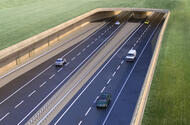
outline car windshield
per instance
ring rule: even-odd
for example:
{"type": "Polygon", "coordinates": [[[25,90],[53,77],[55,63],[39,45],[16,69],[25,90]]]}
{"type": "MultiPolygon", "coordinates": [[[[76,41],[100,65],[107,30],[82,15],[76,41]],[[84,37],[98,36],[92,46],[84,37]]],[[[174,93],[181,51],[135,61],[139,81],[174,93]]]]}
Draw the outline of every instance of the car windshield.
{"type": "Polygon", "coordinates": [[[126,56],[133,56],[135,55],[130,53],[126,56]]]}
{"type": "Polygon", "coordinates": [[[62,59],[58,59],[55,61],[59,62],[62,62],[62,59]]]}
{"type": "Polygon", "coordinates": [[[105,95],[101,95],[98,100],[105,100],[107,96],[105,95]]]}

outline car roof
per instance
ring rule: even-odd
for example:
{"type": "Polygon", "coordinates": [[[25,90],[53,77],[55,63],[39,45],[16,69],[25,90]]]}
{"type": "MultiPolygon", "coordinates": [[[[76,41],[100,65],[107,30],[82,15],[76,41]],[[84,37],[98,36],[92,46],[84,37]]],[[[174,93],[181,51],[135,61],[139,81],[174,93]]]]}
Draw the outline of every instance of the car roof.
{"type": "Polygon", "coordinates": [[[62,58],[58,58],[57,60],[64,60],[62,58]]]}
{"type": "Polygon", "coordinates": [[[127,53],[134,54],[132,53],[136,53],[136,50],[132,49],[127,53]]]}

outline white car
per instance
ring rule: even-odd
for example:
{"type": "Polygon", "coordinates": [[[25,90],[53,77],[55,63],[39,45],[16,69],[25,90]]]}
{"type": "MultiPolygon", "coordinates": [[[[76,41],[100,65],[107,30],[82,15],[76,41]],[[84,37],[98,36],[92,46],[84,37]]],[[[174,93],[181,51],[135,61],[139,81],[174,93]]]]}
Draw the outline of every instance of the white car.
{"type": "Polygon", "coordinates": [[[126,61],[134,61],[136,57],[136,50],[132,49],[128,52],[128,53],[126,57],[126,61]]]}
{"type": "Polygon", "coordinates": [[[64,66],[62,65],[66,64],[66,59],[60,58],[58,58],[55,63],[56,66],[64,66]]]}
{"type": "Polygon", "coordinates": [[[120,25],[120,23],[121,22],[117,21],[116,20],[115,25],[120,25]]]}

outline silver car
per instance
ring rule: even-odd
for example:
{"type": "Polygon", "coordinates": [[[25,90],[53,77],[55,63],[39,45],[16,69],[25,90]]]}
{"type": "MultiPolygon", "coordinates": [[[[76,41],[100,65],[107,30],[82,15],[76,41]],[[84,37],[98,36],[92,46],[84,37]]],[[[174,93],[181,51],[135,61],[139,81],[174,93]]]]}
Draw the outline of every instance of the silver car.
{"type": "Polygon", "coordinates": [[[56,66],[62,66],[66,64],[66,59],[60,58],[58,58],[55,63],[56,66]]]}

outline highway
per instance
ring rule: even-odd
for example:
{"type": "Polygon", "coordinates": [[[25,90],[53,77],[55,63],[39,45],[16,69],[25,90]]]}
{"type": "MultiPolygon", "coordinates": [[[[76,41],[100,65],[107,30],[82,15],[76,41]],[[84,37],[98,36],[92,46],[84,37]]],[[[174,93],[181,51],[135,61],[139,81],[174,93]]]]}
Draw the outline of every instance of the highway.
{"type": "Polygon", "coordinates": [[[147,25],[143,23],[133,32],[113,54],[96,72],[78,92],[53,120],[50,124],[53,125],[126,125],[130,124],[138,99],[150,62],[155,48],[156,42],[164,20],[162,19],[163,15],[162,13],[158,14],[154,14],[152,17],[151,23],[147,25]],[[111,104],[104,110],[97,109],[95,103],[97,98],[102,92],[107,92],[111,94],[112,97],[111,104]],[[133,48],[137,50],[137,56],[135,62],[126,62],[125,57],[128,51],[133,48]]]}
{"type": "Polygon", "coordinates": [[[19,77],[15,79],[5,86],[0,89],[0,125],[9,125],[16,124],[18,125],[26,123],[47,101],[49,99],[56,93],[72,75],[76,72],[106,43],[109,42],[110,38],[118,32],[127,22],[123,22],[123,23],[119,25],[115,25],[113,21],[109,21],[99,29],[85,39],[81,41],[77,44],[71,47],[64,51],[47,61],[19,77]],[[55,60],[59,57],[63,57],[67,59],[67,63],[64,67],[60,68],[56,68],[54,65],[55,60]]]}

